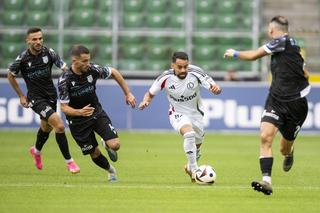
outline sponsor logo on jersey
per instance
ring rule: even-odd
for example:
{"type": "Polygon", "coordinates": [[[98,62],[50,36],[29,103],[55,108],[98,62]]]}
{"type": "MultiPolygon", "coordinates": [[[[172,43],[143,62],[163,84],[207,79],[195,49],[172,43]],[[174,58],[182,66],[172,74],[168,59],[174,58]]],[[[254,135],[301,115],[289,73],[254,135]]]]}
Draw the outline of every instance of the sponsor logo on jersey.
{"type": "Polygon", "coordinates": [[[92,149],[93,147],[93,145],[86,145],[85,143],[84,147],[81,148],[82,151],[87,151],[92,149]]]}
{"type": "Polygon", "coordinates": [[[44,63],[47,64],[48,62],[48,56],[43,56],[45,57],[42,57],[44,63]]]}
{"type": "Polygon", "coordinates": [[[47,112],[51,110],[52,108],[50,106],[46,106],[46,109],[41,111],[40,113],[45,119],[46,117],[47,112]]]}
{"type": "Polygon", "coordinates": [[[266,117],[271,117],[276,120],[279,120],[279,116],[275,114],[274,115],[275,111],[273,110],[270,112],[266,112],[268,111],[264,110],[262,116],[263,117],[268,116],[266,117]]]}
{"type": "Polygon", "coordinates": [[[92,83],[93,79],[92,75],[88,75],[90,76],[87,76],[87,79],[89,83],[92,83]]]}
{"type": "Polygon", "coordinates": [[[195,94],[185,97],[186,96],[181,96],[178,98],[175,97],[170,94],[170,99],[171,97],[174,101],[178,102],[182,102],[189,101],[193,99],[197,96],[197,93],[193,93],[195,94]]]}
{"type": "Polygon", "coordinates": [[[175,86],[173,85],[169,86],[168,89],[170,89],[174,90],[175,88],[175,86]]]}

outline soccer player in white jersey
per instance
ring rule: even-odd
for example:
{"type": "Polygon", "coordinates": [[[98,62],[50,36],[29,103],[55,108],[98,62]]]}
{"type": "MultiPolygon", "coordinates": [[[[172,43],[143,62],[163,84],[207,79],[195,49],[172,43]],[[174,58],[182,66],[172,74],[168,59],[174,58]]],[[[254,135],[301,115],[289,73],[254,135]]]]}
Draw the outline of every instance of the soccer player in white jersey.
{"type": "Polygon", "coordinates": [[[190,175],[192,183],[195,179],[195,172],[198,168],[197,161],[200,156],[200,147],[202,143],[204,135],[203,120],[203,113],[200,94],[200,88],[201,86],[207,89],[216,95],[220,94],[221,90],[220,88],[211,77],[204,73],[202,69],[189,63],[188,55],[184,52],[175,52],[172,57],[171,69],[166,71],[156,79],[149,90],[144,96],[143,100],[139,105],[139,109],[143,110],[145,108],[149,105],[155,95],[162,90],[165,90],[170,104],[169,109],[169,119],[172,127],[182,135],[184,139],[184,150],[186,154],[188,162],[185,168],[186,173],[190,175]]]}

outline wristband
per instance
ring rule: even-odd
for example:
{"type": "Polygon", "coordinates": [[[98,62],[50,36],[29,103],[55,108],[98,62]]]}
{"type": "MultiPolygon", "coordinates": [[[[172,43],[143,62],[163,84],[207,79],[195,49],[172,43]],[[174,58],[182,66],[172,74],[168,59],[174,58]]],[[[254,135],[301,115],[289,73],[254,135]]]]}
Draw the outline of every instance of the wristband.
{"type": "Polygon", "coordinates": [[[239,54],[238,50],[237,52],[236,50],[233,55],[234,58],[238,58],[239,54]]]}

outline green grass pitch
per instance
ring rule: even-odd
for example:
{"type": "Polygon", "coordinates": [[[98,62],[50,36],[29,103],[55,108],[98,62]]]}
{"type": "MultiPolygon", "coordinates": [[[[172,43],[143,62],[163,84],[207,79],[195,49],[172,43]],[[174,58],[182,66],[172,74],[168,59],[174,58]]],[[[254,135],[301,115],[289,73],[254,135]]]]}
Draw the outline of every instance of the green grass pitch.
{"type": "MultiPolygon", "coordinates": [[[[274,143],[273,150],[275,159],[273,169],[273,183],[274,195],[266,196],[251,189],[250,184],[252,180],[261,180],[258,160],[259,154],[259,134],[246,135],[242,134],[227,134],[207,133],[202,149],[202,155],[199,164],[211,164],[217,172],[217,180],[215,184],[210,186],[202,186],[191,182],[183,170],[186,159],[183,151],[182,138],[174,132],[164,133],[120,132],[121,146],[119,153],[119,161],[113,164],[118,171],[119,181],[115,183],[108,183],[106,173],[94,165],[89,156],[83,156],[72,138],[68,135],[71,153],[81,168],[81,173],[72,176],[66,169],[64,161],[52,134],[43,150],[43,170],[39,171],[34,167],[32,159],[28,152],[29,147],[34,143],[35,131],[25,132],[0,130],[0,213],[23,213],[52,212],[56,213],[115,212],[160,213],[183,212],[281,212],[320,212],[320,136],[299,135],[295,145],[295,162],[291,171],[287,173],[282,171],[282,157],[279,152],[279,136],[274,143]]],[[[101,145],[101,150],[106,154],[101,145]]]]}

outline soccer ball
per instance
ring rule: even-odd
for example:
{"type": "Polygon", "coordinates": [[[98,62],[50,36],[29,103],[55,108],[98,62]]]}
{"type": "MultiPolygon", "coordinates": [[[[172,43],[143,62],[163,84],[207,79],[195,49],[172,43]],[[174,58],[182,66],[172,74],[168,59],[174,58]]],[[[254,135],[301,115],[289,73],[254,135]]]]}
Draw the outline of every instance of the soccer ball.
{"type": "Polygon", "coordinates": [[[213,184],[215,182],[216,178],[216,174],[213,168],[209,165],[201,165],[196,171],[195,175],[195,179],[198,184],[204,185],[213,184]]]}

